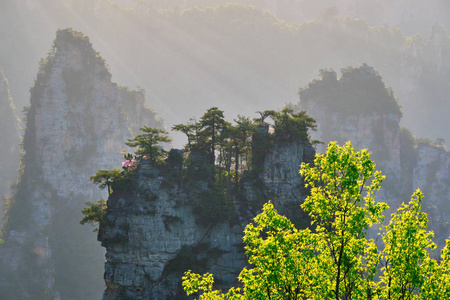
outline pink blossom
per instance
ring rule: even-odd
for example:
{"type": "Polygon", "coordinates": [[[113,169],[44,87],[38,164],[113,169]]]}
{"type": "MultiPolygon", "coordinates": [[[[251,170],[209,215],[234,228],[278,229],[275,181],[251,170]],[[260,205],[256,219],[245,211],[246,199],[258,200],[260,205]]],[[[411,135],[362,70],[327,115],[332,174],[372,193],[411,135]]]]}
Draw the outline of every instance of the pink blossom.
{"type": "Polygon", "coordinates": [[[122,167],[126,168],[133,167],[131,168],[136,168],[138,163],[135,159],[134,157],[133,159],[129,160],[124,160],[126,161],[122,162],[122,167]]]}

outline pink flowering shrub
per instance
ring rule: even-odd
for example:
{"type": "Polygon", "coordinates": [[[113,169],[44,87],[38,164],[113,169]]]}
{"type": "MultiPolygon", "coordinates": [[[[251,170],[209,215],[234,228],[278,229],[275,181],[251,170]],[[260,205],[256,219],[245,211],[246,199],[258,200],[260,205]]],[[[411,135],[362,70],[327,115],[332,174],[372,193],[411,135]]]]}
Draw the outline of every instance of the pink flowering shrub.
{"type": "Polygon", "coordinates": [[[128,159],[123,162],[122,163],[122,167],[126,169],[135,169],[137,167],[138,163],[135,159],[136,158],[131,158],[133,159],[128,159]]]}

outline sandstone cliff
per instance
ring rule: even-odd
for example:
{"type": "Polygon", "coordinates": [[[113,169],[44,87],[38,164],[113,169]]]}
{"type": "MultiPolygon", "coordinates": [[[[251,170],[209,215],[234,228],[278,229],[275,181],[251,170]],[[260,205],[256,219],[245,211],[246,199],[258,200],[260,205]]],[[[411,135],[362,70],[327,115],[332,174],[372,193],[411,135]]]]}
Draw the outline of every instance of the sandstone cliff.
{"type": "Polygon", "coordinates": [[[397,104],[392,91],[384,86],[381,76],[371,67],[364,65],[358,68],[351,68],[343,69],[342,75],[339,79],[334,71],[323,71],[321,78],[313,81],[306,87],[300,90],[299,109],[305,110],[318,121],[318,130],[312,133],[312,137],[325,143],[317,147],[319,152],[323,152],[329,141],[335,140],[342,144],[349,139],[357,149],[367,148],[373,152],[373,158],[377,164],[377,168],[381,170],[386,177],[377,196],[377,200],[386,201],[391,207],[391,211],[396,208],[403,202],[408,201],[413,192],[419,187],[424,193],[425,197],[422,208],[429,214],[430,222],[430,229],[435,231],[437,244],[442,247],[446,238],[450,235],[450,230],[447,225],[448,211],[450,205],[449,154],[441,139],[434,142],[424,139],[416,139],[406,128],[400,129],[400,121],[402,114],[397,104]]]}
{"type": "Polygon", "coordinates": [[[444,240],[450,236],[449,220],[450,208],[450,154],[444,146],[438,142],[432,142],[425,140],[418,140],[415,151],[417,156],[416,161],[417,163],[411,175],[412,184],[414,188],[419,188],[425,193],[424,206],[424,210],[428,213],[428,217],[430,221],[430,226],[436,235],[439,246],[443,245],[444,240]]]}
{"type": "MultiPolygon", "coordinates": [[[[234,197],[234,210],[228,211],[229,217],[226,221],[214,226],[206,226],[198,223],[197,202],[201,195],[213,189],[206,181],[184,183],[171,179],[166,170],[154,168],[146,161],[139,167],[137,179],[129,190],[117,191],[108,200],[107,224],[100,230],[99,238],[107,251],[107,259],[105,276],[107,287],[103,299],[186,299],[180,287],[180,279],[184,271],[191,269],[197,272],[213,272],[218,279],[218,288],[232,285],[239,271],[246,264],[240,243],[243,228],[259,210],[262,203],[272,200],[280,212],[294,219],[297,226],[308,226],[308,220],[299,209],[299,204],[307,194],[298,173],[298,167],[302,161],[312,162],[314,151],[310,144],[281,142],[272,144],[262,155],[261,167],[255,177],[248,177],[242,180],[240,197],[234,197]]],[[[312,132],[312,138],[323,141],[325,145],[315,144],[316,149],[322,152],[329,141],[336,140],[341,144],[350,139],[356,148],[369,148],[373,153],[373,158],[386,177],[381,189],[376,195],[376,200],[388,202],[393,212],[403,201],[408,201],[415,189],[420,188],[425,194],[423,209],[429,213],[430,229],[435,231],[437,245],[442,248],[444,239],[450,234],[447,224],[450,196],[449,153],[441,141],[432,142],[414,137],[410,132],[399,125],[402,114],[391,89],[386,88],[380,75],[371,67],[364,65],[357,68],[345,68],[340,79],[333,70],[321,70],[321,78],[314,80],[306,87],[300,90],[300,110],[306,109],[318,122],[317,132],[312,132]]]]}
{"type": "Polygon", "coordinates": [[[306,195],[302,187],[302,181],[298,173],[300,164],[304,161],[311,162],[314,152],[309,142],[294,141],[289,143],[276,143],[267,151],[263,168],[259,177],[249,176],[241,181],[241,192],[233,197],[228,207],[222,207],[218,212],[214,202],[216,190],[210,182],[200,179],[187,179],[180,182],[171,177],[166,167],[157,169],[148,161],[142,161],[138,168],[136,181],[127,190],[115,191],[109,198],[106,225],[100,229],[99,238],[107,251],[106,256],[105,277],[107,288],[102,299],[187,299],[181,287],[181,277],[188,269],[198,272],[213,272],[216,276],[217,287],[228,287],[235,283],[237,276],[246,263],[242,241],[243,230],[248,223],[259,211],[264,203],[270,199],[282,213],[296,215],[297,223],[306,224],[299,210],[299,204],[306,195]],[[203,221],[199,216],[198,209],[209,209],[208,213],[223,219],[223,222],[203,221]]]}
{"type": "Polygon", "coordinates": [[[27,112],[23,148],[22,168],[16,190],[7,213],[7,222],[3,229],[5,242],[1,250],[1,268],[2,294],[11,299],[99,299],[102,291],[102,251],[97,247],[90,228],[79,226],[83,201],[96,200],[105,196],[88,179],[99,169],[110,169],[121,161],[121,151],[124,141],[133,136],[131,132],[144,125],[161,126],[151,111],[144,106],[144,94],[139,91],[130,91],[111,82],[111,75],[104,61],[93,48],[87,37],[70,29],[58,30],[52,49],[47,58],[42,60],[34,85],[31,89],[30,107],[27,112]]]}
{"type": "MultiPolygon", "coordinates": [[[[357,149],[367,148],[373,152],[373,157],[379,169],[387,176],[392,190],[398,189],[400,177],[400,128],[399,124],[402,114],[391,90],[385,87],[381,77],[372,67],[364,65],[358,68],[347,68],[342,70],[342,76],[338,79],[336,72],[324,70],[320,79],[312,81],[307,87],[300,89],[300,98],[299,109],[306,110],[318,123],[317,131],[311,133],[312,138],[324,143],[317,145],[318,152],[323,153],[330,141],[336,141],[341,145],[348,141],[352,141],[353,146],[357,149]]],[[[386,180],[383,187],[386,189],[386,180]]]]}

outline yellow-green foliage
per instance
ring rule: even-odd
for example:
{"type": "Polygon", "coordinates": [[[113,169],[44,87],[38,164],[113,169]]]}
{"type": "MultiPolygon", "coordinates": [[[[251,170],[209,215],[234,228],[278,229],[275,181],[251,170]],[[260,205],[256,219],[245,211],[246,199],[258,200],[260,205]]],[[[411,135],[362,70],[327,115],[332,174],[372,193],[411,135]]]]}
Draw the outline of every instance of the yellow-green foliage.
{"type": "Polygon", "coordinates": [[[379,189],[384,175],[375,170],[375,165],[366,149],[356,152],[350,142],[341,147],[331,141],[326,154],[317,154],[313,166],[302,164],[300,172],[304,177],[307,186],[311,189],[311,193],[301,206],[312,217],[311,229],[298,230],[286,217],[279,215],[270,202],[264,205],[263,212],[254,218],[254,224],[247,225],[244,236],[245,250],[251,267],[242,269],[239,278],[243,288],[232,288],[226,293],[213,290],[213,276],[209,274],[199,275],[188,271],[183,278],[183,287],[188,295],[196,294],[202,299],[380,299],[450,299],[450,259],[448,245],[442,250],[440,262],[429,256],[436,247],[431,240],[433,233],[427,230],[427,216],[421,210],[420,204],[423,196],[419,189],[413,196],[410,203],[402,205],[392,216],[389,225],[382,226],[383,214],[388,208],[387,204],[376,202],[372,194],[379,189]],[[374,240],[367,237],[367,230],[374,224],[379,224],[385,248],[380,250],[374,240]]]}

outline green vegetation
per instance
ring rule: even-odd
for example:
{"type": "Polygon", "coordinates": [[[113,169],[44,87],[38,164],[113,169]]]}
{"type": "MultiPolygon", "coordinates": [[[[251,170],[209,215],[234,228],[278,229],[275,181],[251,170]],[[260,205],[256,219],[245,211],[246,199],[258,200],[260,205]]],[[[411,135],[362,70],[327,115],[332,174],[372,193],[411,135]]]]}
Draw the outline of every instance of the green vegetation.
{"type": "Polygon", "coordinates": [[[354,113],[355,114],[371,114],[378,113],[382,115],[391,114],[397,115],[401,117],[402,113],[394,97],[392,89],[386,88],[380,75],[370,66],[365,64],[357,68],[349,67],[341,69],[342,77],[338,79],[336,73],[332,70],[320,70],[321,79],[316,79],[310,82],[307,87],[301,88],[299,92],[301,102],[306,102],[313,101],[328,111],[344,114],[354,113]]]}
{"type": "Polygon", "coordinates": [[[208,165],[213,166],[218,166],[224,173],[223,177],[219,171],[219,180],[223,180],[226,175],[228,180],[233,181],[237,184],[243,171],[248,170],[252,171],[259,168],[261,160],[271,144],[275,141],[284,141],[288,142],[309,140],[308,130],[316,128],[315,120],[307,115],[305,111],[295,113],[291,108],[285,108],[281,111],[269,110],[261,112],[261,118],[256,118],[253,123],[248,117],[240,116],[234,120],[235,125],[225,121],[223,112],[216,107],[212,107],[201,117],[199,122],[192,123],[192,118],[190,123],[173,125],[172,129],[186,134],[188,138],[188,144],[185,148],[186,151],[203,151],[208,158],[208,165]],[[267,132],[272,125],[274,132],[273,136],[267,132]],[[269,117],[273,120],[273,125],[266,122],[269,117]],[[255,153],[259,159],[253,160],[255,153]]]}
{"type": "MultiPolygon", "coordinates": [[[[192,200],[192,206],[197,223],[206,227],[216,225],[227,221],[231,222],[236,221],[234,202],[241,197],[240,192],[240,182],[245,171],[249,180],[261,182],[264,158],[271,145],[275,142],[280,143],[305,142],[309,139],[308,130],[316,128],[315,121],[303,111],[296,113],[291,108],[286,108],[280,111],[269,110],[261,113],[262,117],[256,119],[252,122],[249,117],[238,116],[234,125],[225,121],[223,111],[213,106],[196,123],[192,118],[188,124],[175,124],[172,129],[187,134],[188,142],[184,151],[172,149],[171,153],[163,149],[161,143],[170,142],[166,131],[145,126],[141,129],[142,133],[124,143],[129,146],[137,148],[135,155],[124,153],[125,160],[122,164],[123,170],[116,168],[112,170],[100,170],[89,179],[103,189],[107,189],[109,196],[115,191],[134,191],[135,181],[140,164],[144,161],[152,163],[166,179],[160,181],[161,186],[170,186],[175,183],[182,185],[186,182],[191,186],[197,186],[202,182],[207,184],[207,190],[191,188],[187,190],[192,200]],[[273,135],[269,133],[270,126],[274,129],[273,135]],[[274,121],[272,125],[266,122],[266,119],[274,121]]],[[[82,223],[100,223],[100,229],[104,220],[102,214],[107,210],[102,199],[98,203],[86,202],[87,206],[83,211],[84,217],[82,223]]]]}
{"type": "Polygon", "coordinates": [[[168,153],[168,151],[164,150],[160,144],[160,143],[165,142],[170,142],[171,140],[167,135],[166,131],[162,129],[157,129],[145,126],[140,129],[143,133],[138,135],[134,138],[129,140],[125,144],[131,147],[137,147],[135,154],[136,159],[150,159],[151,161],[158,162],[162,160],[168,153]]]}
{"type": "Polygon", "coordinates": [[[117,168],[112,169],[114,170],[98,170],[96,174],[90,177],[90,179],[93,183],[98,185],[100,189],[102,189],[107,188],[108,194],[109,195],[111,195],[112,191],[112,189],[113,183],[116,187],[123,179],[123,175],[125,175],[117,168]]]}
{"type": "Polygon", "coordinates": [[[286,217],[279,215],[270,202],[264,205],[263,212],[254,219],[254,224],[247,225],[244,234],[245,249],[251,267],[243,269],[239,276],[243,288],[231,288],[226,294],[213,289],[213,274],[200,275],[187,271],[183,278],[183,287],[188,295],[196,294],[201,299],[373,299],[446,299],[450,297],[450,258],[449,253],[450,239],[442,251],[440,259],[435,261],[430,255],[436,247],[432,241],[433,233],[427,230],[427,216],[421,210],[421,200],[423,195],[419,190],[415,192],[408,204],[404,204],[393,214],[388,225],[383,227],[384,213],[389,207],[384,203],[376,203],[373,193],[378,190],[384,176],[375,169],[375,165],[366,149],[356,152],[349,142],[341,147],[333,142],[328,145],[327,154],[317,154],[313,166],[303,163],[300,172],[304,177],[306,185],[312,191],[301,206],[312,217],[311,229],[298,230],[286,217]],[[380,226],[384,249],[368,237],[367,230],[375,225],[380,226]]]}
{"type": "Polygon", "coordinates": [[[285,141],[304,140],[308,139],[308,130],[311,129],[315,130],[316,126],[315,121],[312,117],[308,116],[304,110],[296,114],[292,108],[285,108],[280,111],[265,111],[265,115],[271,117],[274,121],[275,136],[278,140],[285,141]]]}
{"type": "MultiPolygon", "coordinates": [[[[117,168],[110,170],[98,170],[96,174],[90,177],[91,181],[99,186],[100,189],[107,189],[109,197],[114,191],[131,191],[135,185],[136,173],[135,166],[130,164],[123,167],[123,171],[117,168]]],[[[86,206],[82,209],[83,218],[79,223],[83,225],[87,223],[92,224],[98,224],[99,226],[94,229],[94,232],[103,228],[106,223],[107,205],[107,199],[101,199],[96,202],[87,201],[83,202],[86,206]]]]}
{"type": "MultiPolygon", "coordinates": [[[[84,217],[80,222],[80,224],[84,225],[85,223],[94,224],[105,224],[106,220],[107,208],[107,200],[103,199],[100,199],[95,203],[88,201],[84,202],[84,204],[88,206],[82,209],[81,213],[85,216],[84,217]]],[[[98,231],[99,229],[97,226],[94,230],[94,232],[98,231]]]]}
{"type": "MultiPolygon", "coordinates": [[[[138,148],[135,156],[128,154],[124,154],[125,161],[122,163],[123,171],[118,168],[111,170],[98,170],[96,174],[90,177],[91,181],[99,186],[100,189],[107,189],[109,196],[114,190],[119,191],[132,190],[134,186],[136,177],[136,169],[141,159],[145,159],[157,163],[162,163],[163,159],[168,152],[161,147],[160,142],[169,142],[170,140],[166,135],[164,130],[147,127],[140,128],[145,133],[138,135],[124,144],[138,148]]],[[[81,224],[90,223],[99,223],[101,227],[106,221],[106,213],[107,209],[106,200],[101,199],[94,203],[88,201],[84,203],[88,206],[82,210],[84,217],[80,222],[81,224]]]]}
{"type": "Polygon", "coordinates": [[[172,129],[185,133],[189,141],[185,148],[187,153],[185,163],[185,180],[197,182],[201,180],[207,181],[209,189],[195,196],[195,200],[193,204],[194,212],[198,223],[205,226],[234,220],[234,210],[232,198],[240,198],[240,182],[245,171],[253,181],[261,178],[264,158],[271,145],[275,142],[299,142],[308,140],[308,130],[316,128],[314,119],[306,115],[304,111],[296,113],[291,109],[286,108],[280,111],[271,110],[262,112],[262,117],[251,122],[250,118],[239,115],[234,124],[225,121],[223,112],[216,107],[212,107],[196,122],[191,121],[187,124],[176,124],[172,129]],[[269,134],[269,129],[272,126],[275,134],[269,134]],[[273,126],[266,122],[269,118],[273,121],[273,126]]]}
{"type": "Polygon", "coordinates": [[[212,107],[200,118],[199,125],[199,134],[197,138],[201,146],[206,147],[208,154],[210,158],[210,164],[215,165],[215,153],[217,145],[219,142],[219,136],[224,134],[224,130],[225,131],[228,124],[225,122],[223,112],[216,107],[212,107]]]}
{"type": "Polygon", "coordinates": [[[221,183],[216,183],[206,191],[202,192],[198,195],[198,199],[194,201],[193,208],[194,215],[197,217],[197,223],[203,227],[220,224],[226,221],[230,221],[235,215],[235,211],[231,200],[231,196],[227,192],[227,190],[224,185],[219,184],[221,183]]]}
{"type": "MultiPolygon", "coordinates": [[[[276,99],[289,99],[299,83],[307,83],[316,70],[324,66],[331,66],[336,68],[356,62],[370,62],[396,91],[400,90],[400,79],[405,70],[404,65],[409,66],[411,73],[419,67],[422,71],[417,83],[420,91],[413,99],[407,98],[413,107],[420,105],[419,111],[427,110],[426,119],[438,115],[432,125],[414,121],[404,123],[415,130],[423,128],[420,135],[437,130],[444,131],[436,136],[445,136],[445,126],[436,126],[436,122],[445,122],[448,108],[443,100],[448,93],[447,77],[449,61],[436,61],[435,51],[442,51],[442,58],[449,54],[448,40],[442,32],[442,39],[437,35],[429,36],[431,24],[419,35],[407,38],[398,28],[384,24],[380,26],[369,26],[379,21],[365,21],[361,16],[342,18],[337,14],[323,14],[300,1],[285,0],[277,4],[277,15],[261,8],[263,1],[249,0],[225,4],[226,0],[152,1],[139,1],[139,6],[128,11],[109,1],[102,1],[101,9],[97,2],[68,0],[60,3],[50,0],[42,0],[33,4],[34,9],[29,9],[27,2],[18,5],[2,4],[2,38],[8,46],[1,49],[3,59],[0,63],[10,75],[13,92],[22,94],[14,99],[28,99],[26,89],[19,87],[18,79],[32,78],[36,64],[35,57],[30,51],[44,52],[48,47],[45,41],[56,25],[48,20],[48,15],[53,15],[57,24],[74,24],[74,28],[82,28],[89,35],[100,37],[107,43],[104,48],[109,57],[117,57],[109,62],[113,65],[127,66],[135,73],[123,75],[139,79],[139,84],[152,90],[170,105],[179,105],[179,113],[169,117],[168,124],[181,119],[181,112],[192,115],[196,106],[189,101],[179,101],[191,95],[201,104],[210,103],[212,95],[218,96],[216,104],[226,99],[237,104],[250,101],[264,107],[276,99]],[[290,23],[293,15],[304,16],[308,10],[311,14],[310,22],[290,23]],[[24,23],[14,34],[7,29],[9,25],[24,23]],[[156,39],[144,39],[137,36],[141,31],[156,39]],[[37,14],[33,11],[45,8],[46,14],[37,14]],[[205,85],[206,80],[212,80],[214,84],[205,85]],[[302,9],[289,10],[292,5],[302,9]],[[282,10],[289,19],[283,20],[282,10]],[[249,86],[248,78],[256,83],[249,86]],[[178,73],[170,72],[180,66],[178,73]],[[14,50],[14,59],[9,59],[14,50]],[[431,101],[419,100],[426,98],[431,101]]],[[[375,4],[375,0],[369,0],[370,5],[358,5],[357,11],[371,11],[365,15],[376,19],[374,11],[388,12],[384,4],[375,4]]],[[[448,11],[448,4],[444,5],[442,0],[432,0],[441,4],[442,11],[448,11]]],[[[320,1],[323,8],[332,1],[320,1]]],[[[22,86],[30,86],[31,82],[20,82],[22,86]]],[[[409,117],[405,114],[406,119],[417,120],[417,116],[409,117]]]]}

